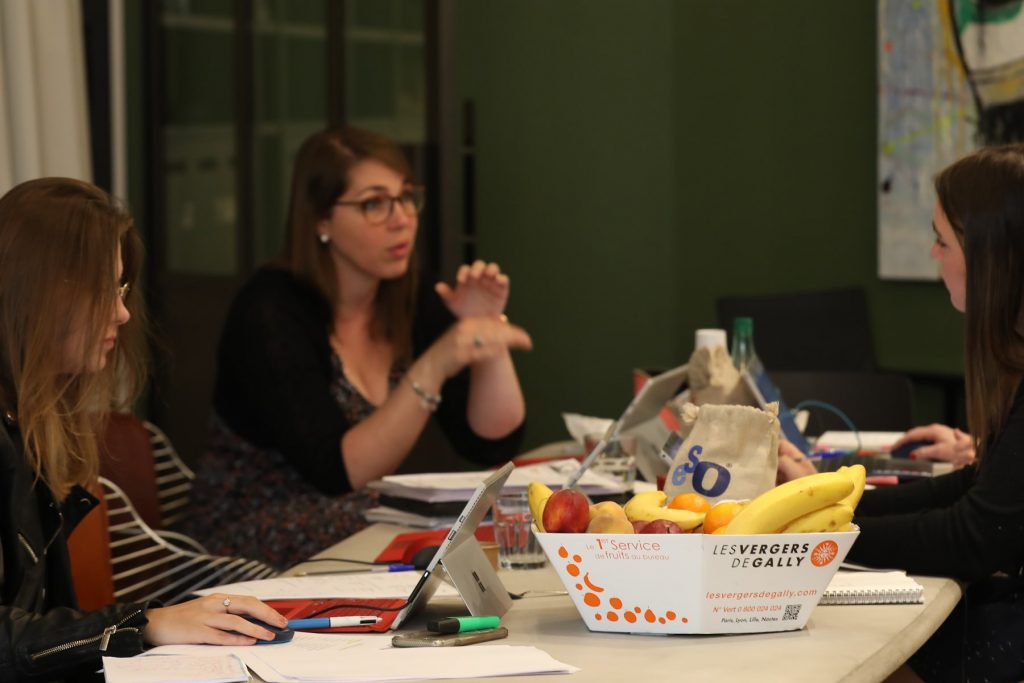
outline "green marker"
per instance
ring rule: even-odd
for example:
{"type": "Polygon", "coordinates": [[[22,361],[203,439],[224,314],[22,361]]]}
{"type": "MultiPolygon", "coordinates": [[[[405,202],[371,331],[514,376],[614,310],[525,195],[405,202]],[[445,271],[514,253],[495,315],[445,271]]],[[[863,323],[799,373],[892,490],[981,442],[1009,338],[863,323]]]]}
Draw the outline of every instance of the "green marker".
{"type": "Polygon", "coordinates": [[[497,616],[481,616],[479,617],[451,617],[428,621],[427,627],[430,631],[443,634],[461,633],[498,628],[501,619],[497,616]]]}

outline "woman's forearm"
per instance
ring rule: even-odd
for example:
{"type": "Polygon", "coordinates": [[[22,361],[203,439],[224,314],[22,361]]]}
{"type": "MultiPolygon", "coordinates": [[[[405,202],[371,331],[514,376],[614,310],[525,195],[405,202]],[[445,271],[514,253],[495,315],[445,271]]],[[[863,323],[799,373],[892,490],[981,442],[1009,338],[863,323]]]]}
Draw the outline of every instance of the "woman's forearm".
{"type": "Polygon", "coordinates": [[[506,349],[503,354],[487,360],[473,364],[470,370],[470,382],[467,412],[467,420],[472,430],[479,436],[490,439],[505,437],[521,424],[525,416],[525,404],[515,368],[510,354],[506,349]]]}
{"type": "Polygon", "coordinates": [[[415,444],[432,412],[430,402],[422,397],[413,387],[413,381],[421,392],[433,396],[439,395],[443,374],[436,372],[428,360],[422,358],[415,362],[386,400],[367,418],[349,429],[342,437],[340,446],[341,454],[353,490],[361,488],[371,481],[392,473],[399,467],[415,444]]]}

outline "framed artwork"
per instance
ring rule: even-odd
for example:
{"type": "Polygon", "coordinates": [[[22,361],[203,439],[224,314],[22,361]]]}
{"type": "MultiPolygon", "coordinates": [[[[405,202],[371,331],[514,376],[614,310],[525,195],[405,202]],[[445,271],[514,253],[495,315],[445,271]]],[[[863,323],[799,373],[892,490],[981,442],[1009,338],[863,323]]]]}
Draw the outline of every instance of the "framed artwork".
{"type": "Polygon", "coordinates": [[[934,203],[933,176],[943,167],[980,146],[1024,140],[1024,0],[878,0],[878,274],[883,279],[937,280],[937,269],[928,256],[934,238],[930,226],[934,203]]]}

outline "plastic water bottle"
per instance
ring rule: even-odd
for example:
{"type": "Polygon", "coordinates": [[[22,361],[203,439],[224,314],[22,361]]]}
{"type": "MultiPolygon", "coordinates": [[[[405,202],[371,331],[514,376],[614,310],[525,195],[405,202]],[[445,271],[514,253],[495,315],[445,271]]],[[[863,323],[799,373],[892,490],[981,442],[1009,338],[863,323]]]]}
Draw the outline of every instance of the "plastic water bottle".
{"type": "Polygon", "coordinates": [[[733,339],[731,349],[731,358],[734,365],[741,372],[749,367],[757,358],[753,338],[753,320],[749,317],[739,317],[734,319],[733,339]]]}

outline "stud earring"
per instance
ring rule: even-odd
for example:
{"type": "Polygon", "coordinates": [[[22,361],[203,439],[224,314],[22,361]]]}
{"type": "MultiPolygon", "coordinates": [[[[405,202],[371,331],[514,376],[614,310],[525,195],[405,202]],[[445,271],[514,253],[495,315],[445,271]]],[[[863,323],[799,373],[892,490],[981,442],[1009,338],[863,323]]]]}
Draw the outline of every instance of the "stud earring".
{"type": "Polygon", "coordinates": [[[325,245],[330,241],[330,237],[326,233],[323,233],[319,234],[319,240],[321,244],[325,245]]]}

